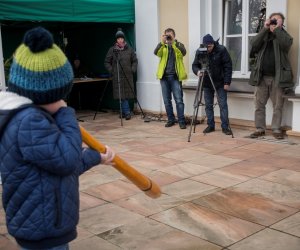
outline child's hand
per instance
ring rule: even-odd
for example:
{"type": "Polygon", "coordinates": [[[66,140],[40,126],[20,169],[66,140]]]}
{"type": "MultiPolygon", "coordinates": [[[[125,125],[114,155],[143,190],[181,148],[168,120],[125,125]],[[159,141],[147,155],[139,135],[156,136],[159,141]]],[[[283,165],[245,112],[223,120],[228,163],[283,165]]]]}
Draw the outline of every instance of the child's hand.
{"type": "Polygon", "coordinates": [[[61,107],[67,107],[67,105],[65,101],[63,100],[59,100],[59,101],[52,103],[48,104],[40,105],[39,106],[46,110],[51,114],[53,114],[57,112],[61,107]]]}
{"type": "Polygon", "coordinates": [[[106,153],[100,153],[101,155],[101,164],[109,165],[113,165],[115,164],[111,161],[114,159],[115,155],[115,153],[110,147],[106,146],[105,145],[106,149],[106,153]]]}

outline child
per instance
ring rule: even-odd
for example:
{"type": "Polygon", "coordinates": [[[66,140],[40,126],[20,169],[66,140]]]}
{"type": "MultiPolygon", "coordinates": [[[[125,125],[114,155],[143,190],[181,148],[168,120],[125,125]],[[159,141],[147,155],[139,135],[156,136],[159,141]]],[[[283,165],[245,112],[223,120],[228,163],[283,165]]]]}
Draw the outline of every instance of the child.
{"type": "Polygon", "coordinates": [[[3,204],[6,214],[6,222],[9,232],[16,240],[22,249],[68,249],[68,243],[77,237],[76,226],[79,219],[79,175],[100,163],[111,164],[115,153],[108,147],[106,154],[101,154],[89,148],[82,148],[82,139],[74,110],[68,107],[63,100],[71,90],[73,78],[72,67],[63,53],[58,46],[54,44],[52,35],[41,26],[28,31],[25,35],[23,42],[17,49],[11,67],[7,92],[0,92],[0,170],[3,184],[3,204]]]}

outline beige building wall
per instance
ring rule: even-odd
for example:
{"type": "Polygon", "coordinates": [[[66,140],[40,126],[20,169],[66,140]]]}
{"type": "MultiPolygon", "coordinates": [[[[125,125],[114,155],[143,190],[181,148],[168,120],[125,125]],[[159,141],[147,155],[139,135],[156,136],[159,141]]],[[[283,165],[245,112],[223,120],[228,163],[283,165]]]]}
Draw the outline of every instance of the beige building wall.
{"type": "Polygon", "coordinates": [[[294,81],[297,82],[297,78],[296,80],[299,64],[298,66],[299,44],[299,32],[300,26],[299,28],[300,19],[299,15],[300,5],[300,1],[298,0],[290,0],[288,1],[287,12],[287,29],[289,33],[293,38],[293,43],[292,47],[290,51],[290,55],[291,63],[294,75],[294,81]]]}
{"type": "Polygon", "coordinates": [[[189,72],[188,63],[188,47],[189,49],[188,42],[188,0],[160,0],[159,3],[160,30],[162,35],[166,28],[174,28],[176,35],[176,39],[184,44],[187,50],[187,54],[184,58],[184,62],[186,70],[186,72],[189,72]]]}

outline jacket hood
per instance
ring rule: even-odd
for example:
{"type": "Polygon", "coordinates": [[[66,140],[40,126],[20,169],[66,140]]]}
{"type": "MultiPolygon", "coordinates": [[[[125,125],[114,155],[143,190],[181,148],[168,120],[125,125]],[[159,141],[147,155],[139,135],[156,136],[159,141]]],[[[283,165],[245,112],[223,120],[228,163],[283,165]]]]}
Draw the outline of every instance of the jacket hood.
{"type": "Polygon", "coordinates": [[[18,94],[7,91],[1,91],[0,94],[0,112],[6,111],[6,112],[10,110],[16,109],[26,104],[32,104],[32,101],[29,99],[25,97],[18,95],[18,94]]]}

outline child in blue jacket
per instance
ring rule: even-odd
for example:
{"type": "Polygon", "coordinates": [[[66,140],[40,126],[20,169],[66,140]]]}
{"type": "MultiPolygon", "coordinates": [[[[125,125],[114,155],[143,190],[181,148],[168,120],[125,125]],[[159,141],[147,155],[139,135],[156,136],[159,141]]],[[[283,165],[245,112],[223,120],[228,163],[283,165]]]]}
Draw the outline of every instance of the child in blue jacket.
{"type": "Polygon", "coordinates": [[[106,154],[101,154],[89,148],[82,148],[82,140],[77,120],[73,109],[67,106],[64,100],[72,88],[73,74],[72,68],[64,54],[53,42],[53,36],[43,28],[39,27],[30,30],[25,34],[23,42],[16,50],[10,72],[7,92],[0,92],[0,170],[2,178],[3,192],[2,200],[6,215],[6,222],[8,231],[16,240],[22,249],[68,249],[68,243],[77,237],[76,226],[79,219],[79,175],[96,165],[101,163],[112,164],[114,153],[109,147],[106,154]]]}

